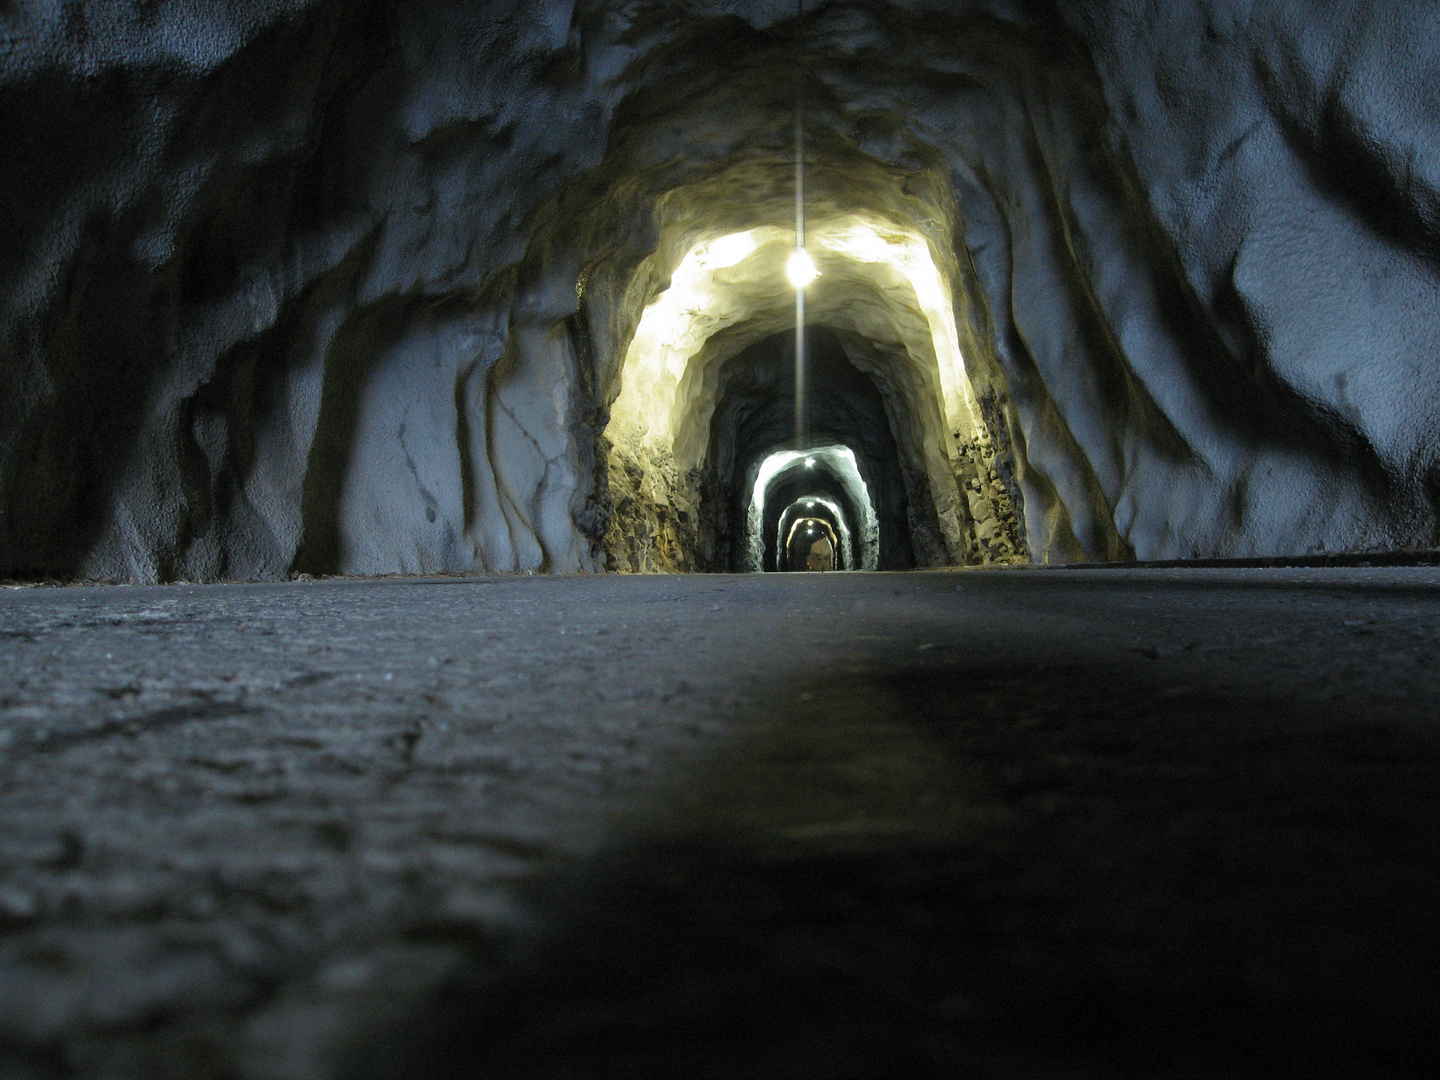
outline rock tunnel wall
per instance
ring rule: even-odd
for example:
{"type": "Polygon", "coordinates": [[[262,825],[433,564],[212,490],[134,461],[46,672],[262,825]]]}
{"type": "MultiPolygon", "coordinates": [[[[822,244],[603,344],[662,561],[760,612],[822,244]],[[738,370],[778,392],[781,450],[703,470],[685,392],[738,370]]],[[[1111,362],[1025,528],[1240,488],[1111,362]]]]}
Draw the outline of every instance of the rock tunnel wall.
{"type": "MultiPolygon", "coordinates": [[[[618,470],[603,436],[630,335],[696,237],[768,223],[785,206],[792,76],[803,55],[815,169],[835,213],[852,201],[908,218],[943,264],[984,443],[946,449],[1015,519],[988,524],[1040,561],[1298,553],[1436,543],[1440,308],[1440,116],[1433,107],[1440,11],[1431,4],[1249,1],[818,3],[798,21],[789,2],[527,2],[11,3],[0,6],[0,214],[0,576],[144,580],[278,577],[290,573],[601,569],[615,522],[663,548],[669,523],[638,502],[648,478],[618,470]],[[700,211],[676,196],[690,189],[715,196],[700,211]]],[[[985,522],[960,471],[953,519],[977,538],[985,522]]]]}

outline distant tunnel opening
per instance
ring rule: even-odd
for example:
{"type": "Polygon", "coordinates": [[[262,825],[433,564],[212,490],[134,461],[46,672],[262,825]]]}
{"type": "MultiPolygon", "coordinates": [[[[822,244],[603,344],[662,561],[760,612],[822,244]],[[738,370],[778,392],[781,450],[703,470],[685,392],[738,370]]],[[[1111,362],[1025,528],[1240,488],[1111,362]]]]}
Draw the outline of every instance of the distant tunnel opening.
{"type": "Polygon", "coordinates": [[[817,533],[823,533],[828,543],[831,564],[824,569],[839,570],[856,569],[860,564],[855,532],[841,507],[835,502],[819,494],[796,500],[781,512],[775,535],[776,570],[808,569],[804,552],[792,546],[807,537],[811,542],[819,539],[817,533]]]}
{"type": "Polygon", "coordinates": [[[741,351],[721,368],[718,381],[718,402],[711,419],[710,451],[702,473],[701,545],[714,552],[720,568],[736,571],[778,569],[783,561],[784,542],[777,532],[785,513],[796,501],[822,499],[833,508],[837,528],[850,538],[844,563],[855,569],[904,569],[917,565],[911,543],[910,514],[935,514],[931,505],[911,509],[903,467],[881,393],[872,379],[852,365],[838,336],[821,326],[807,330],[809,355],[809,445],[797,448],[793,442],[794,344],[791,333],[774,334],[741,351]]]}
{"type": "Polygon", "coordinates": [[[837,444],[800,451],[782,450],[766,455],[754,475],[746,517],[745,549],[746,559],[741,569],[772,571],[785,568],[782,564],[790,526],[802,514],[828,513],[840,537],[844,538],[851,568],[879,570],[879,531],[870,486],[860,473],[854,453],[844,445],[837,444]]]}
{"type": "Polygon", "coordinates": [[[835,568],[893,570],[1024,558],[1023,549],[993,524],[1013,519],[995,469],[995,449],[978,409],[957,340],[952,294],[930,241],[906,225],[852,213],[822,219],[806,237],[821,276],[808,287],[805,444],[797,443],[794,290],[782,273],[795,232],[770,225],[660,248],[654,265],[632,277],[631,310],[641,309],[617,370],[618,386],[598,453],[606,459],[613,513],[605,540],[608,568],[622,570],[758,572],[789,566],[787,509],[798,500],[825,499],[831,507],[835,568]],[[667,268],[669,288],[655,288],[667,268]]]}
{"type": "Polygon", "coordinates": [[[778,569],[784,571],[832,571],[844,568],[841,556],[840,539],[828,517],[795,516],[788,529],[783,530],[778,569]]]}

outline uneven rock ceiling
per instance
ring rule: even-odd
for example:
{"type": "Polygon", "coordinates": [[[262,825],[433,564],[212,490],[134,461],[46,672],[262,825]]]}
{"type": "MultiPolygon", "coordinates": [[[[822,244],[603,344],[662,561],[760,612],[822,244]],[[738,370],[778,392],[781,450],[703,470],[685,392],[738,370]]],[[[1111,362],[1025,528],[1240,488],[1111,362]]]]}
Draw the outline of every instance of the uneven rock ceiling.
{"type": "Polygon", "coordinates": [[[822,497],[847,540],[846,565],[901,566],[1274,555],[1435,545],[1440,494],[1440,112],[1434,108],[1440,17],[1434,5],[1286,0],[912,0],[854,3],[700,0],[670,3],[507,0],[11,3],[0,6],[0,121],[6,134],[0,178],[0,577],[199,580],[333,573],[747,569],[771,558],[801,499],[822,497]],[[810,427],[822,461],[764,465],[795,446],[791,433],[793,124],[797,91],[804,100],[810,246],[822,276],[807,291],[814,352],[810,427]],[[751,498],[766,468],[774,503],[751,498]]]}

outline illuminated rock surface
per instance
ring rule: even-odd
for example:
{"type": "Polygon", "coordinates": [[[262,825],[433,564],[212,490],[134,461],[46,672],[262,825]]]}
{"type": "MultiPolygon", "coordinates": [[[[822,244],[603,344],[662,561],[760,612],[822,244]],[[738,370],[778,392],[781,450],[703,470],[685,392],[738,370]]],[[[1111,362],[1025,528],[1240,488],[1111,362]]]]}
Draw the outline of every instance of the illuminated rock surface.
{"type": "Polygon", "coordinates": [[[1426,1076],[1438,1050],[1440,704],[1440,571],[1336,569],[512,578],[0,591],[0,1077],[291,1080],[330,1077],[1426,1076]]]}
{"type": "Polygon", "coordinates": [[[787,0],[81,0],[0,6],[0,579],[96,578],[139,586],[0,591],[0,1079],[399,1080],[403,1077],[1045,1077],[1429,1076],[1440,1040],[1440,734],[1440,575],[1428,569],[926,572],[939,566],[1266,555],[1436,545],[1440,499],[1440,133],[1433,104],[1440,26],[1434,4],[1281,0],[809,0],[802,18],[787,0]],[[810,411],[803,445],[793,433],[792,120],[798,88],[805,99],[810,411]],[[847,565],[911,573],[618,577],[593,572],[773,568],[802,518],[833,530],[847,565]],[[404,581],[265,579],[394,575],[404,581]]]}
{"type": "Polygon", "coordinates": [[[282,576],[292,571],[357,573],[697,566],[708,558],[693,502],[712,463],[708,430],[726,357],[787,328],[791,110],[798,71],[806,92],[816,317],[882,392],[904,486],[913,563],[1275,554],[1434,543],[1437,434],[1437,121],[1427,102],[1440,36],[1428,5],[1351,3],[1320,18],[1301,0],[1014,4],[1000,0],[810,5],[802,19],[783,1],[652,3],[275,2],[224,7],[180,1],[6,6],[0,73],[0,208],[0,575],[154,579],[282,576]],[[625,380],[635,328],[699,245],[754,230],[761,253],[667,332],[671,374],[625,380]],[[639,424],[623,395],[664,393],[674,430],[639,424]]]}

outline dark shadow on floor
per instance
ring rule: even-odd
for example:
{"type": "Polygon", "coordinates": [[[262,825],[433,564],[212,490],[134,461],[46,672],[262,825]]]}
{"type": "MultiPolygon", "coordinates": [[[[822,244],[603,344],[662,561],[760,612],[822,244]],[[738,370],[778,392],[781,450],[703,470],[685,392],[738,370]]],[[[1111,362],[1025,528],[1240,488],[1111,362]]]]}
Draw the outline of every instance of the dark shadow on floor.
{"type": "Polygon", "coordinates": [[[1224,699],[1147,683],[1142,669],[938,667],[824,673],[786,698],[733,756],[656,803],[663,826],[637,825],[634,841],[557,883],[540,904],[546,931],[475,960],[401,1030],[387,1034],[353,1069],[354,1080],[460,1077],[567,1078],[1263,1077],[1425,1076],[1440,1057],[1440,734],[1390,718],[1304,712],[1281,701],[1224,699]]]}

